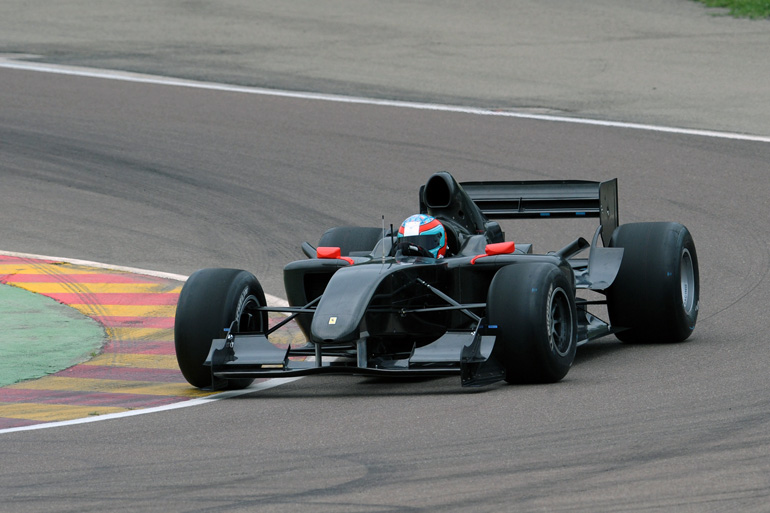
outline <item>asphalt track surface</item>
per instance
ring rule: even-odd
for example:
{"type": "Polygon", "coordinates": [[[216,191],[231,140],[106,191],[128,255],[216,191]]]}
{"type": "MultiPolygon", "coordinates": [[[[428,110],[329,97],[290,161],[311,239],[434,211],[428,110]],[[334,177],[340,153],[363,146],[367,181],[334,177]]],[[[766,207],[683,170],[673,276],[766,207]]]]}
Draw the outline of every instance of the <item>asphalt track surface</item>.
{"type": "Polygon", "coordinates": [[[691,0],[549,0],[415,1],[345,0],[270,0],[168,1],[138,0],[126,3],[79,0],[42,1],[4,0],[0,6],[0,52],[39,55],[41,61],[281,89],[550,113],[662,125],[769,135],[770,89],[766,86],[770,72],[768,22],[728,18],[691,0]]]}
{"type": "MultiPolygon", "coordinates": [[[[315,241],[327,227],[349,223],[378,225],[381,213],[395,224],[416,209],[416,190],[434,170],[447,169],[459,179],[619,178],[621,221],[676,220],[690,227],[699,250],[702,290],[699,324],[690,342],[670,346],[625,346],[610,339],[583,347],[567,379],[556,385],[533,387],[494,386],[482,391],[461,391],[456,379],[401,382],[329,377],[299,380],[271,389],[198,407],[82,425],[3,435],[0,510],[15,511],[298,511],[437,511],[766,511],[770,486],[770,396],[767,383],[768,213],[768,143],[599,126],[198,90],[0,69],[3,249],[74,257],[184,274],[208,265],[241,267],[256,272],[268,291],[281,293],[281,266],[300,255],[298,241],[315,241]]],[[[593,232],[593,224],[552,222],[506,224],[508,237],[546,251],[593,232]]]]}

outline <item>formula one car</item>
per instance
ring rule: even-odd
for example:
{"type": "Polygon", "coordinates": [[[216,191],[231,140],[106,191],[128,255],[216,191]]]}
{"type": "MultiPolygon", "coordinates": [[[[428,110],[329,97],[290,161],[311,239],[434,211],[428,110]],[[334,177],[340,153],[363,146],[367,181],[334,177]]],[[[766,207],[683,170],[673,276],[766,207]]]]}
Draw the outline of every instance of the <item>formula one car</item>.
{"type": "Polygon", "coordinates": [[[181,291],[176,314],[175,343],[179,367],[190,385],[214,389],[247,387],[255,378],[335,373],[371,376],[429,376],[460,375],[462,386],[482,386],[502,380],[512,383],[544,383],[561,381],[572,365],[577,346],[610,334],[630,342],[674,342],[686,340],[695,328],[699,302],[699,273],[695,246],[689,231],[682,224],[654,222],[618,225],[617,179],[605,182],[577,181],[521,181],[457,183],[447,171],[433,174],[419,192],[419,212],[398,229],[347,227],[332,228],[322,236],[318,247],[301,244],[307,259],[288,263],[283,270],[288,307],[267,307],[262,287],[250,272],[232,269],[202,269],[191,276],[181,291]],[[535,254],[531,244],[506,242],[500,224],[492,219],[577,217],[599,217],[599,222],[590,245],[582,236],[555,252],[535,254]],[[270,342],[271,335],[287,322],[296,321],[307,341],[300,347],[279,347],[270,342]],[[287,318],[274,326],[268,326],[268,312],[283,312],[287,318]],[[588,311],[605,307],[609,323],[588,311]],[[593,299],[577,297],[577,291],[594,291],[593,299]]]}

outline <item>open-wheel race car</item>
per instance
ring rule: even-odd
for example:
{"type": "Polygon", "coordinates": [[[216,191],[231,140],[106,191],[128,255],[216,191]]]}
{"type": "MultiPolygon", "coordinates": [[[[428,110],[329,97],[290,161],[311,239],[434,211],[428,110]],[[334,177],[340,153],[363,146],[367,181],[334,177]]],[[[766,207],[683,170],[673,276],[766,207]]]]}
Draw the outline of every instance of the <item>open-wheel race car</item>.
{"type": "Polygon", "coordinates": [[[397,232],[391,228],[337,227],[324,233],[317,247],[301,244],[307,259],[291,262],[283,270],[288,307],[267,306],[261,285],[251,272],[233,269],[202,269],[191,275],[180,293],[175,322],[175,345],[179,367],[190,384],[203,388],[244,388],[258,377],[285,377],[329,373],[374,376],[428,376],[459,375],[463,386],[482,386],[502,380],[512,383],[544,383],[561,381],[571,367],[578,346],[610,334],[629,342],[680,342],[689,337],[695,327],[699,303],[698,261],[692,236],[682,224],[664,222],[618,224],[617,181],[519,181],[458,183],[447,171],[433,174],[419,192],[419,214],[406,220],[397,232]],[[536,254],[530,244],[507,242],[497,219],[573,217],[599,217],[599,224],[590,243],[581,236],[553,253],[536,254]],[[301,347],[280,347],[269,341],[276,329],[294,320],[307,340],[301,347]],[[269,327],[268,312],[283,312],[286,319],[269,327]],[[588,311],[606,306],[607,322],[588,311]],[[577,297],[579,291],[594,291],[593,299],[577,297]]]}

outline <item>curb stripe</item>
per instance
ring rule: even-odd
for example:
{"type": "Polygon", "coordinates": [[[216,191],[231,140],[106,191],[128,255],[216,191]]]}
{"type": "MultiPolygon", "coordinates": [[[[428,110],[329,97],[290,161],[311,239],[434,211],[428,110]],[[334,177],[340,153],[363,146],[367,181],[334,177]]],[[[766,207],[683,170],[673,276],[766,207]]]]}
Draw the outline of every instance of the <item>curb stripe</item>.
{"type": "MultiPolygon", "coordinates": [[[[74,269],[65,273],[72,276],[77,276],[78,283],[158,283],[157,279],[147,279],[145,280],[134,278],[134,275],[116,275],[104,273],[97,273],[74,269]]],[[[14,282],[37,283],[57,283],[61,280],[57,275],[53,275],[46,272],[30,269],[23,273],[5,273],[1,272],[13,266],[4,265],[0,265],[0,279],[12,278],[14,282]]]]}
{"type": "Polygon", "coordinates": [[[173,330],[174,326],[174,317],[142,317],[136,316],[130,317],[102,315],[88,315],[92,318],[106,327],[110,328],[117,327],[131,327],[140,325],[145,328],[155,328],[169,330],[173,330]]]}
{"type": "Polygon", "coordinates": [[[80,365],[81,366],[89,366],[94,365],[99,366],[122,367],[131,367],[145,369],[162,369],[178,371],[177,361],[175,355],[139,354],[111,353],[103,353],[80,365]]]}
{"type": "MultiPolygon", "coordinates": [[[[91,295],[90,299],[96,303],[104,306],[108,305],[160,306],[166,305],[175,307],[178,301],[179,293],[165,293],[161,294],[149,293],[97,293],[91,295]]],[[[85,303],[78,303],[82,299],[76,293],[52,293],[47,295],[60,302],[74,306],[85,303]]],[[[21,283],[21,282],[14,280],[14,283],[21,283]]]]}
{"type": "Polygon", "coordinates": [[[12,389],[2,388],[0,392],[0,403],[27,403],[50,404],[70,404],[74,397],[78,397],[78,405],[85,406],[106,406],[132,409],[161,406],[169,404],[178,403],[181,399],[174,397],[153,396],[124,394],[118,397],[116,394],[96,392],[60,391],[48,391],[43,398],[38,391],[32,390],[12,389]]]}
{"type": "Polygon", "coordinates": [[[105,329],[112,342],[120,342],[123,344],[140,344],[149,341],[171,341],[173,344],[173,332],[167,329],[151,328],[147,328],[140,326],[132,328],[128,327],[109,327],[105,329]]]}
{"type": "Polygon", "coordinates": [[[16,403],[10,404],[0,403],[0,417],[15,419],[20,419],[47,422],[70,420],[83,417],[117,413],[127,411],[127,408],[99,406],[77,406],[61,404],[53,405],[34,403],[16,403]]]}
{"type": "Polygon", "coordinates": [[[176,309],[176,304],[172,305],[127,305],[104,303],[98,304],[67,303],[72,307],[77,309],[89,317],[93,315],[102,315],[108,318],[143,318],[147,317],[162,318],[169,318],[173,320],[176,309]]]}
{"type": "MultiPolygon", "coordinates": [[[[184,277],[156,274],[139,274],[139,270],[113,269],[95,263],[55,261],[47,257],[0,254],[0,282],[45,295],[70,306],[103,325],[106,337],[101,353],[87,361],[45,377],[0,388],[0,432],[51,425],[60,422],[83,422],[135,413],[135,410],[167,409],[182,403],[195,404],[199,401],[217,396],[228,397],[234,394],[203,391],[189,385],[179,371],[175,357],[173,331],[176,306],[184,277]]],[[[287,326],[276,332],[274,342],[278,345],[305,343],[297,327],[287,326]]],[[[243,393],[280,384],[283,380],[262,380],[243,393]]],[[[273,325],[280,316],[269,319],[273,325]]]]}
{"type": "Polygon", "coordinates": [[[95,365],[88,361],[86,364],[75,366],[57,375],[64,377],[94,379],[109,379],[120,380],[153,382],[162,383],[179,383],[179,373],[178,369],[172,369],[117,367],[106,365],[95,365]]]}
{"type": "Polygon", "coordinates": [[[175,347],[173,341],[151,341],[153,340],[144,341],[139,345],[132,346],[124,344],[116,343],[111,340],[104,345],[104,353],[122,353],[145,354],[170,355],[175,355],[175,347]]]}
{"type": "Polygon", "coordinates": [[[158,383],[154,382],[106,379],[71,378],[55,375],[8,386],[9,389],[39,390],[48,391],[87,391],[106,392],[118,394],[133,394],[171,396],[192,398],[209,396],[217,392],[205,391],[194,388],[185,383],[158,383]]]}
{"type": "MultiPolygon", "coordinates": [[[[134,283],[79,283],[76,277],[70,282],[61,281],[50,283],[18,283],[17,285],[29,291],[49,296],[55,293],[75,293],[81,296],[81,304],[83,298],[93,298],[96,294],[113,293],[162,293],[168,291],[160,290],[157,284],[144,282],[134,283]]],[[[99,304],[92,299],[91,301],[85,301],[85,303],[99,304]]],[[[178,295],[182,285],[173,292],[178,295]]],[[[11,280],[7,283],[17,283],[11,280]]],[[[70,275],[58,275],[67,277],[70,275]]]]}
{"type": "Polygon", "coordinates": [[[78,365],[56,375],[69,378],[102,379],[112,379],[124,381],[149,381],[155,383],[179,383],[179,371],[176,369],[159,369],[155,368],[143,369],[132,367],[114,367],[107,365],[78,365]]]}

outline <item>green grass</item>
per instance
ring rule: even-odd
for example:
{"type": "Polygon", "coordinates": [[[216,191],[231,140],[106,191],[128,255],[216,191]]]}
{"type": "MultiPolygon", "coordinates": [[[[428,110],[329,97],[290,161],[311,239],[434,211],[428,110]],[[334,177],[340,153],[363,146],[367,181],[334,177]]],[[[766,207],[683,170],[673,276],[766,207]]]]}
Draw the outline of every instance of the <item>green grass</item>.
{"type": "Polygon", "coordinates": [[[704,4],[708,7],[724,8],[728,9],[729,14],[735,17],[741,17],[755,19],[770,18],[770,0],[695,0],[704,4]]]}

